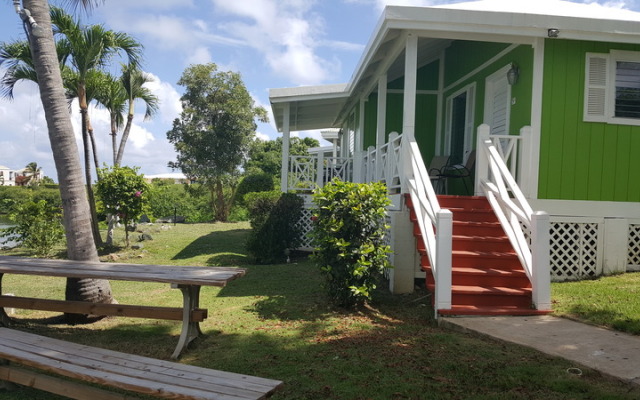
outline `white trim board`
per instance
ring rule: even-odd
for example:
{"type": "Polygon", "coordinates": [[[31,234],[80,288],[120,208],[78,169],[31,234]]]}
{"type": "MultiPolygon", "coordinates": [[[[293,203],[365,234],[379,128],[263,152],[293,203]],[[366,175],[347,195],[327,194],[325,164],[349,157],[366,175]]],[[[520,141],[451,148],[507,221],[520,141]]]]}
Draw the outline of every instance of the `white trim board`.
{"type": "Polygon", "coordinates": [[[640,218],[640,203],[634,202],[591,201],[579,200],[557,200],[529,199],[530,204],[534,210],[541,210],[546,212],[552,216],[609,218],[640,218]]]}

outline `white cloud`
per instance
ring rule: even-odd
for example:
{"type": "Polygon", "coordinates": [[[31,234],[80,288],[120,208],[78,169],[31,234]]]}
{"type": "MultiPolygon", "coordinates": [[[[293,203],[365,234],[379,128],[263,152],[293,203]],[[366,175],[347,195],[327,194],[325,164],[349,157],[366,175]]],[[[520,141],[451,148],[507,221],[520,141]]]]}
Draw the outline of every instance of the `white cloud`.
{"type": "Polygon", "coordinates": [[[158,97],[159,101],[159,109],[158,114],[155,118],[166,124],[171,124],[175,118],[179,116],[182,111],[182,108],[180,98],[181,96],[171,83],[161,81],[159,77],[151,73],[151,75],[155,81],[144,84],[150,91],[158,97]]]}
{"type": "Polygon", "coordinates": [[[185,60],[185,67],[192,64],[206,64],[212,62],[212,57],[210,52],[208,48],[204,47],[196,47],[193,51],[185,60]]]}
{"type": "MultiPolygon", "coordinates": [[[[212,0],[218,11],[237,18],[220,24],[219,28],[231,36],[243,41],[263,55],[268,66],[277,74],[301,85],[316,84],[331,80],[340,66],[319,56],[317,51],[320,46],[330,44],[332,42],[323,42],[325,22],[321,17],[312,11],[313,2],[296,0],[292,1],[258,0],[250,2],[219,0],[212,0]]],[[[347,47],[342,43],[341,48],[347,47]]]]}

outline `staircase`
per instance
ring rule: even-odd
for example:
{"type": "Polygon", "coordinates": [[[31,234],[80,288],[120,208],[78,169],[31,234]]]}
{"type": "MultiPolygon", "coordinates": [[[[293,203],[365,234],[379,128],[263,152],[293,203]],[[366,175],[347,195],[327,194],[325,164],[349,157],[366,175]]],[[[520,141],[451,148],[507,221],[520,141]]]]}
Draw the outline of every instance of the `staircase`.
{"type": "MultiPolygon", "coordinates": [[[[452,308],[438,310],[439,315],[531,315],[546,314],[550,311],[540,311],[532,308],[531,284],[508,238],[505,234],[486,197],[456,196],[439,195],[438,200],[441,207],[451,210],[453,217],[452,263],[452,308]]],[[[421,267],[426,273],[426,286],[433,293],[434,281],[429,261],[412,206],[410,196],[405,197],[411,215],[418,251],[421,257],[421,267]]]]}

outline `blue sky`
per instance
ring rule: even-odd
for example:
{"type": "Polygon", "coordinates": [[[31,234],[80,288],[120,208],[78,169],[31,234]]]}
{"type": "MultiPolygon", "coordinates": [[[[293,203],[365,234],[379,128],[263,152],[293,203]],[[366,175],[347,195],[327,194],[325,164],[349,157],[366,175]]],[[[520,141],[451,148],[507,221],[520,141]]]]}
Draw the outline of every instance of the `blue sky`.
{"type": "MultiPolygon", "coordinates": [[[[80,13],[83,22],[104,24],[107,28],[128,33],[145,46],[145,61],[143,69],[155,76],[156,81],[149,86],[161,99],[160,113],[151,121],[142,122],[143,107],[138,107],[123,164],[141,167],[141,172],[150,175],[173,172],[166,165],[176,157],[172,147],[166,140],[166,132],[180,112],[179,97],[183,89],[176,84],[185,68],[191,64],[214,62],[222,69],[240,72],[246,85],[257,103],[269,109],[268,89],[273,88],[348,82],[386,4],[427,6],[460,3],[451,0],[118,0],[107,0],[105,4],[95,9],[89,16],[80,13]]],[[[15,169],[22,168],[33,160],[44,169],[45,174],[57,180],[37,87],[33,84],[25,83],[17,85],[14,101],[0,99],[0,164],[15,169]]],[[[21,24],[9,0],[0,2],[0,41],[10,41],[23,38],[21,24]]],[[[104,110],[94,109],[91,113],[101,163],[111,163],[108,117],[104,110]]],[[[597,3],[610,7],[640,11],[640,1],[573,1],[577,3],[597,3]]],[[[273,140],[278,135],[273,124],[259,124],[258,137],[273,140]]],[[[552,0],[491,0],[508,4],[513,8],[514,3],[556,1],[552,0]]],[[[79,114],[75,105],[72,118],[79,144],[79,114]]],[[[319,136],[317,132],[301,132],[302,136],[319,136]]]]}

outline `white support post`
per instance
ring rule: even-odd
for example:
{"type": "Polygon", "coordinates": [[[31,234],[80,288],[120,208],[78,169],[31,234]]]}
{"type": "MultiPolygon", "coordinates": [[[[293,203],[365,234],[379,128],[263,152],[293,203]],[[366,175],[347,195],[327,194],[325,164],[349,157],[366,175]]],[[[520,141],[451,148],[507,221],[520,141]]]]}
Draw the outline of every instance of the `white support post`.
{"type": "Polygon", "coordinates": [[[355,152],[353,159],[354,164],[353,167],[353,182],[360,183],[364,182],[364,172],[366,168],[363,164],[363,152],[366,150],[363,148],[364,138],[365,104],[367,99],[361,98],[359,104],[359,116],[358,127],[356,131],[356,135],[355,152]]]}
{"type": "Polygon", "coordinates": [[[541,210],[532,214],[531,230],[532,268],[532,300],[537,310],[551,310],[550,265],[550,222],[549,215],[541,210]]]}
{"type": "Polygon", "coordinates": [[[481,182],[488,180],[489,174],[489,158],[485,150],[485,141],[490,140],[490,128],[488,124],[483,124],[478,127],[477,135],[476,154],[476,168],[474,190],[476,196],[483,196],[483,191],[481,182]]]}
{"type": "Polygon", "coordinates": [[[441,209],[436,216],[436,233],[437,231],[436,244],[435,283],[435,317],[438,318],[438,310],[443,309],[451,309],[452,305],[452,231],[453,227],[452,212],[447,209],[441,209]]]}
{"type": "Polygon", "coordinates": [[[531,185],[532,181],[530,178],[532,174],[532,155],[531,151],[532,147],[532,131],[530,126],[526,126],[520,129],[521,144],[519,161],[519,175],[517,178],[517,182],[526,198],[534,198],[534,189],[531,185]]]}
{"type": "Polygon", "coordinates": [[[391,185],[393,178],[393,173],[396,167],[396,160],[394,150],[391,145],[396,140],[399,135],[396,131],[390,133],[389,138],[389,145],[387,149],[386,161],[387,159],[386,169],[384,172],[385,181],[387,186],[391,185]]]}
{"type": "Polygon", "coordinates": [[[387,98],[387,74],[380,75],[378,82],[377,116],[376,144],[377,149],[385,143],[386,120],[387,98]]]}
{"type": "MultiPolygon", "coordinates": [[[[324,174],[325,170],[324,161],[324,152],[320,151],[317,156],[317,175],[316,182],[317,186],[321,188],[324,187],[324,174]]],[[[328,168],[332,167],[329,164],[328,168]]]]}
{"type": "Polygon", "coordinates": [[[368,149],[368,162],[366,167],[366,171],[365,182],[368,183],[375,181],[376,160],[375,159],[374,154],[376,154],[376,150],[374,146],[369,146],[368,149]]]}
{"type": "Polygon", "coordinates": [[[409,33],[406,39],[404,85],[403,112],[403,129],[402,133],[404,137],[410,140],[414,140],[415,130],[416,100],[417,84],[417,53],[418,37],[409,33]]]}
{"type": "Polygon", "coordinates": [[[288,190],[288,176],[290,156],[289,154],[290,150],[290,104],[286,103],[284,107],[283,118],[283,125],[282,123],[283,131],[282,156],[281,175],[281,191],[286,193],[288,190]]]}

